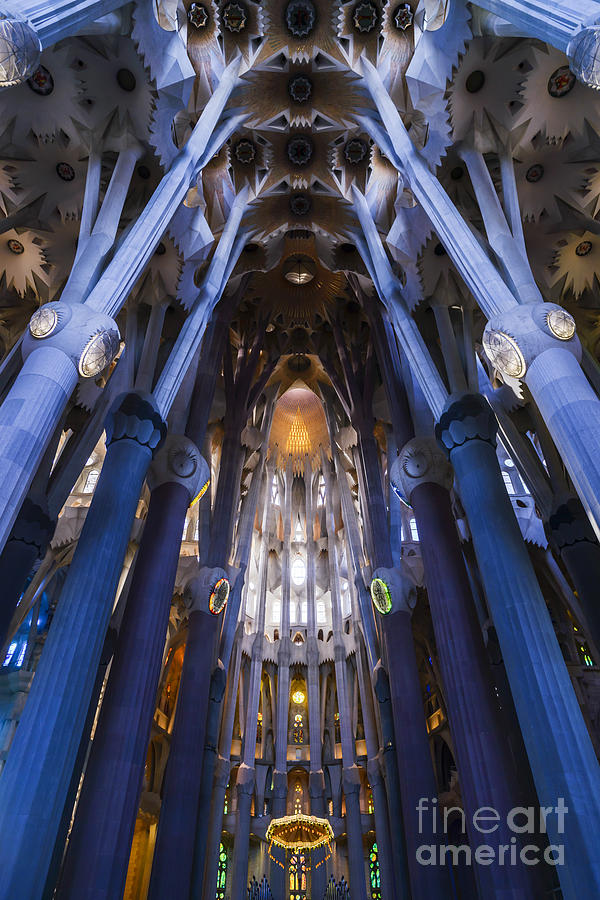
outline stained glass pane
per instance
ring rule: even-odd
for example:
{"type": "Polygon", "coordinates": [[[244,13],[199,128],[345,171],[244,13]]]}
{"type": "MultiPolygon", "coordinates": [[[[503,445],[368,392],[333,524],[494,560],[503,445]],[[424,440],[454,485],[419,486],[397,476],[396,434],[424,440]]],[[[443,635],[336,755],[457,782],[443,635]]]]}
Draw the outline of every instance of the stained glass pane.
{"type": "Polygon", "coordinates": [[[225,900],[225,894],[227,870],[227,853],[222,841],[219,846],[219,857],[217,878],[216,891],[216,900],[225,900]]]}
{"type": "Polygon", "coordinates": [[[378,858],[378,849],[377,844],[375,841],[371,847],[369,858],[371,896],[372,900],[381,900],[380,872],[378,858]]]}

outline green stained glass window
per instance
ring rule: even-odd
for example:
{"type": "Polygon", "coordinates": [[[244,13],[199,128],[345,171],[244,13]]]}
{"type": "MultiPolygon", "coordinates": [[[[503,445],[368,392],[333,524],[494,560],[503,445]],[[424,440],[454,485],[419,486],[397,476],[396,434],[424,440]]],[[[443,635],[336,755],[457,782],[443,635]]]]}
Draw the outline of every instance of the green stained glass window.
{"type": "Polygon", "coordinates": [[[227,871],[227,853],[222,841],[219,846],[219,855],[216,890],[216,900],[225,900],[225,894],[227,871]]]}
{"type": "Polygon", "coordinates": [[[378,849],[376,841],[371,846],[369,857],[369,868],[370,876],[371,896],[372,900],[381,900],[380,871],[378,857],[378,849]]]}

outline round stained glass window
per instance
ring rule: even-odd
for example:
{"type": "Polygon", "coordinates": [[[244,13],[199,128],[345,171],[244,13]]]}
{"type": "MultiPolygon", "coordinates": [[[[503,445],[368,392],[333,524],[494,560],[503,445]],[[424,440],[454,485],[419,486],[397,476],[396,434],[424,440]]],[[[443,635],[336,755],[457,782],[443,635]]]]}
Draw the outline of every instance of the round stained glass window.
{"type": "Polygon", "coordinates": [[[225,28],[233,33],[238,33],[242,31],[246,25],[247,17],[247,12],[239,3],[229,3],[224,8],[222,12],[222,18],[225,28]]]}
{"type": "Polygon", "coordinates": [[[381,578],[374,578],[371,583],[370,591],[373,604],[379,613],[386,616],[392,609],[392,598],[387,584],[381,578]]]}
{"type": "Polygon", "coordinates": [[[227,603],[230,591],[230,584],[227,578],[222,578],[217,581],[209,598],[209,610],[214,615],[219,615],[227,603]]]}
{"type": "Polygon", "coordinates": [[[60,179],[66,182],[72,182],[75,178],[75,172],[73,168],[69,163],[63,162],[59,162],[56,166],[56,172],[60,179]]]}
{"type": "Polygon", "coordinates": [[[592,244],[590,240],[586,240],[581,242],[576,246],[575,250],[576,256],[583,257],[589,255],[592,249],[592,244]]]}
{"type": "Polygon", "coordinates": [[[526,178],[527,182],[531,183],[535,183],[539,182],[542,178],[544,174],[544,168],[542,164],[538,163],[529,167],[526,173],[526,178]]]}
{"type": "Polygon", "coordinates": [[[356,30],[362,33],[370,33],[375,27],[377,23],[378,15],[377,9],[372,2],[365,2],[359,4],[356,8],[353,15],[353,19],[356,30]]]}
{"type": "Polygon", "coordinates": [[[548,81],[547,87],[549,95],[555,98],[559,98],[565,95],[571,91],[575,85],[576,81],[576,77],[567,65],[560,67],[553,72],[548,81]]]}
{"type": "Polygon", "coordinates": [[[203,5],[195,2],[191,3],[187,13],[188,21],[197,29],[205,27],[209,18],[207,11],[203,5]]]}
{"type": "Polygon", "coordinates": [[[309,0],[293,0],[287,6],[285,14],[285,20],[287,27],[293,36],[297,38],[307,37],[314,28],[316,20],[316,12],[315,5],[309,0]]]}
{"type": "Polygon", "coordinates": [[[24,246],[21,242],[16,239],[9,239],[7,242],[8,249],[15,255],[20,255],[24,253],[24,246]]]}
{"type": "Polygon", "coordinates": [[[43,66],[39,66],[29,79],[27,79],[27,83],[30,89],[35,93],[41,96],[46,96],[52,93],[54,86],[54,81],[50,72],[43,66]]]}
{"type": "Polygon", "coordinates": [[[300,136],[291,139],[288,143],[287,148],[288,159],[295,165],[300,166],[306,165],[311,159],[313,152],[313,146],[311,138],[300,136]]]}
{"type": "Polygon", "coordinates": [[[312,92],[312,84],[308,77],[301,75],[293,76],[288,83],[288,94],[296,103],[304,103],[310,99],[312,92]]]}

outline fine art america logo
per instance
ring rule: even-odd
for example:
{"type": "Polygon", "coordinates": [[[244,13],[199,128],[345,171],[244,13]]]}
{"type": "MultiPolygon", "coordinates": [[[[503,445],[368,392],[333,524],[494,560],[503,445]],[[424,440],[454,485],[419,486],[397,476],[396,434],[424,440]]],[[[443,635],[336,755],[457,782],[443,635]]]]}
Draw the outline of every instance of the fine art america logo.
{"type": "Polygon", "coordinates": [[[436,798],[420,798],[416,811],[418,815],[418,834],[429,838],[441,835],[447,840],[449,819],[456,813],[460,816],[462,835],[468,830],[472,837],[471,843],[478,844],[473,848],[467,844],[423,843],[416,849],[416,859],[422,866],[454,865],[513,866],[520,865],[535,866],[542,862],[552,866],[564,865],[564,844],[534,843],[527,835],[538,836],[546,834],[548,830],[553,834],[564,834],[565,818],[568,808],[560,796],[555,807],[513,807],[504,816],[492,807],[481,807],[474,812],[468,828],[464,811],[459,806],[438,810],[436,798]],[[490,836],[487,843],[478,843],[477,834],[490,836]]]}

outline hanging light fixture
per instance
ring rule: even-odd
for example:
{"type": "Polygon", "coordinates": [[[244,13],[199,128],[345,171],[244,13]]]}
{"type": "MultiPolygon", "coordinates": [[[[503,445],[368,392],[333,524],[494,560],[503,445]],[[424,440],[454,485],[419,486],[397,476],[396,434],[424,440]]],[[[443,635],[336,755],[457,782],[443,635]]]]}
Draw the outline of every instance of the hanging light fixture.
{"type": "Polygon", "coordinates": [[[306,256],[299,254],[288,259],[284,267],[283,274],[287,281],[295,285],[305,285],[312,281],[316,273],[316,267],[312,259],[306,256]]]}

